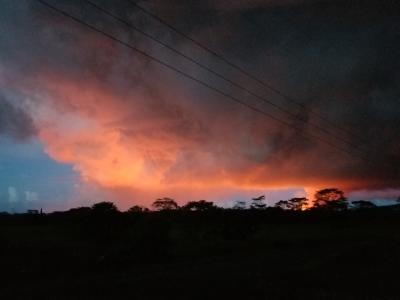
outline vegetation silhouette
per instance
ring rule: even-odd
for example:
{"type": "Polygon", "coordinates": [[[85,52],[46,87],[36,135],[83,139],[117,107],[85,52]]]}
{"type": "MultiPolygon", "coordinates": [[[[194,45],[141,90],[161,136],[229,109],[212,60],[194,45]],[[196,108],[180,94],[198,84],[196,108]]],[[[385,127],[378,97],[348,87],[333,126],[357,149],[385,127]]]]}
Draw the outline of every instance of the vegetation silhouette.
{"type": "Polygon", "coordinates": [[[242,210],[246,209],[246,202],[244,201],[236,201],[233,207],[233,209],[238,210],[242,210]]]}
{"type": "Polygon", "coordinates": [[[150,210],[147,208],[143,206],[137,205],[135,205],[131,207],[127,210],[127,213],[134,214],[149,212],[150,210]]]}
{"type": "Polygon", "coordinates": [[[91,209],[92,213],[98,215],[112,215],[117,213],[118,212],[118,208],[116,206],[113,202],[100,202],[95,204],[94,204],[91,209]]]}
{"type": "Polygon", "coordinates": [[[287,200],[282,200],[278,201],[275,205],[275,207],[285,210],[301,211],[307,209],[308,207],[309,200],[306,198],[302,197],[300,198],[294,198],[287,200]]]}
{"type": "Polygon", "coordinates": [[[180,209],[176,201],[170,198],[168,198],[164,197],[166,198],[161,198],[156,200],[152,205],[153,208],[158,211],[167,211],[180,209]]]}
{"type": "Polygon", "coordinates": [[[112,202],[99,202],[90,207],[78,207],[67,211],[44,214],[0,214],[0,261],[3,274],[2,285],[2,299],[177,299],[350,299],[398,299],[398,279],[394,275],[400,267],[400,247],[397,230],[400,226],[400,205],[378,207],[371,202],[360,200],[348,204],[343,191],[331,188],[318,191],[312,201],[302,198],[294,198],[282,201],[271,207],[261,195],[240,204],[239,209],[217,207],[214,203],[206,200],[192,201],[180,206],[172,198],[159,198],[153,204],[151,209],[136,205],[121,213],[112,202]],[[345,206],[337,207],[337,200],[346,202],[345,206]],[[252,207],[253,202],[265,204],[265,206],[252,207]],[[342,286],[338,281],[351,283],[342,286]]]}
{"type": "Polygon", "coordinates": [[[252,202],[250,206],[251,209],[264,209],[266,208],[266,204],[264,202],[266,197],[264,195],[258,197],[252,198],[252,202]]]}
{"type": "Polygon", "coordinates": [[[348,208],[348,204],[347,199],[344,195],[344,192],[336,188],[326,188],[328,189],[323,189],[316,192],[313,203],[313,208],[318,209],[324,209],[340,211],[345,210],[348,208]]]}
{"type": "Polygon", "coordinates": [[[212,202],[209,202],[205,200],[201,200],[197,201],[191,201],[181,207],[181,209],[189,211],[206,211],[215,210],[219,208],[212,202]]]}
{"type": "Polygon", "coordinates": [[[355,209],[365,209],[376,208],[377,206],[373,203],[369,201],[362,200],[358,200],[356,201],[352,201],[351,204],[355,209]]]}

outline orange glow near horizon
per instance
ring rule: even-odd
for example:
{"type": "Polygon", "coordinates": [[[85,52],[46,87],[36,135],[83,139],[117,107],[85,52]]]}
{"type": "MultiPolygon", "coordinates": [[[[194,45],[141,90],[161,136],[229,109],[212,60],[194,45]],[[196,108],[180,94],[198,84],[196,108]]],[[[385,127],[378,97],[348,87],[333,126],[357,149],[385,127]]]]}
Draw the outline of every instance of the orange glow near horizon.
{"type": "MultiPolygon", "coordinates": [[[[204,191],[215,189],[231,189],[240,188],[245,190],[284,189],[303,186],[308,199],[312,200],[316,190],[326,187],[338,187],[342,189],[349,189],[359,184],[360,179],[347,178],[339,181],[335,176],[304,171],[304,168],[315,164],[315,156],[312,152],[299,156],[266,160],[261,158],[269,150],[262,144],[265,140],[265,134],[276,129],[261,119],[254,118],[248,121],[248,128],[241,135],[233,129],[232,114],[222,115],[212,122],[205,123],[209,128],[197,124],[194,118],[198,112],[196,107],[191,108],[188,101],[180,102],[177,96],[168,102],[159,103],[159,99],[149,99],[139,93],[123,94],[108,90],[101,85],[89,81],[84,83],[84,88],[74,81],[51,74],[40,77],[45,90],[36,90],[36,96],[40,101],[27,101],[38,128],[38,136],[46,147],[47,153],[58,162],[72,164],[84,181],[110,189],[173,190],[191,190],[204,191]],[[254,139],[254,149],[248,150],[248,143],[254,139]],[[264,152],[257,152],[258,147],[264,152]]],[[[331,167],[328,162],[321,162],[331,167]]]]}

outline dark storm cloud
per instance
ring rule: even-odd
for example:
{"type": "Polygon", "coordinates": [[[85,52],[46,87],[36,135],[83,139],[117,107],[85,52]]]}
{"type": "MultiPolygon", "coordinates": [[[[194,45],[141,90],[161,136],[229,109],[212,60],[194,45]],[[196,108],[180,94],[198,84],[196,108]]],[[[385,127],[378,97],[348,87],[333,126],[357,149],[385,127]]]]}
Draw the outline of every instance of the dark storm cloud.
{"type": "Polygon", "coordinates": [[[399,187],[400,151],[398,143],[400,67],[400,22],[398,6],[394,1],[312,1],[146,1],[142,4],[193,37],[304,105],[305,110],[271,92],[174,33],[170,32],[122,0],[116,1],[95,1],[130,19],[142,28],[228,77],[289,110],[296,118],[259,102],[171,53],[137,34],[129,34],[114,22],[102,17],[81,1],[50,1],[77,15],[190,73],[263,109],[296,127],[297,131],[253,113],[215,96],[205,89],[183,79],[142,57],[134,55],[131,51],[54,14],[34,1],[4,1],[1,12],[0,62],[11,84],[28,86],[33,90],[44,86],[48,97],[62,112],[75,112],[98,121],[105,116],[101,109],[112,115],[108,123],[119,128],[119,132],[128,140],[126,147],[133,147],[133,139],[147,142],[155,159],[154,168],[163,163],[164,150],[172,153],[174,164],[165,171],[169,181],[210,176],[210,182],[226,176],[238,184],[243,180],[258,186],[280,184],[316,185],[324,182],[335,183],[351,188],[374,188],[399,187]],[[316,135],[352,153],[349,157],[315,139],[304,139],[300,133],[316,135]],[[313,123],[350,142],[351,146],[314,128],[313,123]],[[309,111],[311,109],[347,131],[339,130],[309,111]],[[101,99],[108,92],[111,96],[101,99]]]}
{"type": "MultiPolygon", "coordinates": [[[[268,157],[267,163],[275,166],[276,176],[287,176],[287,170],[279,171],[281,164],[298,165],[298,161],[305,161],[295,173],[299,176],[313,173],[316,178],[342,177],[350,182],[362,177],[372,185],[397,186],[400,178],[400,147],[398,130],[400,123],[400,59],[398,55],[400,48],[400,36],[399,5],[393,1],[290,1],[276,5],[280,1],[238,1],[221,13],[223,6],[220,2],[209,1],[208,6],[213,13],[208,13],[212,20],[206,20],[204,25],[197,29],[190,15],[170,16],[170,21],[183,20],[182,28],[193,28],[192,34],[199,37],[219,51],[273,85],[314,111],[326,117],[345,131],[333,127],[314,115],[280,99],[273,99],[306,119],[327,129],[351,142],[352,146],[343,146],[353,153],[353,158],[342,158],[337,166],[330,166],[322,151],[315,151],[316,145],[297,136],[282,128],[265,142],[277,151],[268,157]],[[306,157],[309,152],[316,154],[312,164],[306,157]],[[360,155],[368,159],[354,163],[360,155]],[[218,24],[210,30],[207,23],[218,24]],[[355,151],[355,147],[362,148],[362,153],[355,151]],[[206,38],[202,33],[208,30],[206,38]],[[299,147],[305,143],[306,148],[299,147]],[[185,27],[185,23],[193,25],[185,27]]],[[[324,138],[342,147],[343,143],[332,137],[323,134],[324,138]]],[[[319,132],[314,128],[303,124],[308,133],[319,132]]],[[[161,10],[171,11],[160,3],[161,10]]],[[[179,11],[191,11],[185,7],[179,11]]],[[[267,176],[266,180],[273,180],[272,176],[267,176]]],[[[267,93],[270,98],[274,93],[267,93]]]]}
{"type": "Polygon", "coordinates": [[[23,109],[15,106],[8,101],[4,96],[0,94],[0,136],[5,136],[17,139],[18,140],[25,140],[35,135],[36,131],[35,127],[31,118],[23,109]]]}

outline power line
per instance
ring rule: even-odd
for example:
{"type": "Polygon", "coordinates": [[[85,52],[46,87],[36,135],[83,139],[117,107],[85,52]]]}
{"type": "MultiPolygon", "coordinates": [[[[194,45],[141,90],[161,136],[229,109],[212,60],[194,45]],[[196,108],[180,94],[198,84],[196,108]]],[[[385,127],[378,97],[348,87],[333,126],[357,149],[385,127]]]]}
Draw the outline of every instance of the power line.
{"type": "MultiPolygon", "coordinates": [[[[290,123],[280,119],[271,114],[249,104],[207,83],[191,75],[186,73],[175,67],[155,57],[140,49],[90,24],[85,21],[74,16],[54,6],[43,0],[35,0],[45,6],[82,25],[132,50],[140,54],[181,75],[219,94],[250,109],[276,121],[286,126],[299,131],[302,136],[310,140],[316,139],[338,150],[351,156],[356,156],[346,149],[340,147],[320,137],[320,136],[308,133],[302,132],[302,129],[294,126],[290,123]]],[[[361,156],[357,157],[367,161],[367,159],[361,156]]]]}
{"type": "MultiPolygon", "coordinates": [[[[371,146],[371,143],[363,137],[359,135],[358,135],[344,127],[338,125],[332,122],[327,118],[315,111],[310,108],[308,108],[309,111],[315,115],[320,119],[335,127],[344,133],[348,134],[348,135],[357,139],[365,146],[371,146]]],[[[261,23],[257,21],[255,21],[246,16],[244,16],[244,20],[245,19],[256,28],[261,28],[265,33],[265,26],[261,23]]],[[[325,51],[332,48],[332,45],[327,45],[321,48],[323,49],[319,51],[325,51]]],[[[296,104],[301,105],[303,105],[302,104],[295,100],[292,101],[296,102],[296,104]]],[[[299,62],[304,61],[304,57],[303,59],[299,62]]],[[[304,104],[304,109],[307,109],[304,104]]],[[[288,53],[287,49],[285,49],[287,53],[288,53]]],[[[322,71],[320,70],[319,74],[322,71]]]]}
{"type": "MultiPolygon", "coordinates": [[[[297,130],[301,132],[304,137],[309,138],[311,137],[320,140],[326,144],[352,156],[354,155],[347,150],[340,147],[316,135],[308,133],[303,133],[301,128],[295,127],[290,123],[282,120],[269,113],[266,112],[222,91],[215,87],[197,78],[192,76],[161,60],[141,50],[136,47],[131,45],[124,41],[119,39],[112,35],[60,9],[52,5],[45,1],[41,0],[35,0],[43,5],[48,7],[57,12],[93,30],[94,31],[103,35],[114,41],[119,43],[130,49],[135,51],[140,54],[176,72],[181,75],[198,83],[214,91],[219,94],[240,104],[252,110],[262,114],[280,123],[297,130]]],[[[360,157],[361,158],[365,160],[366,158],[360,157]]]]}
{"type": "Polygon", "coordinates": [[[309,125],[343,142],[357,150],[362,152],[358,145],[356,145],[346,139],[343,138],[310,121],[308,122],[299,116],[267,99],[254,92],[221,74],[196,60],[182,52],[173,47],[158,39],[154,36],[144,31],[133,24],[90,0],[84,0],[89,4],[104,14],[116,20],[130,28],[138,32],[146,37],[168,49],[178,55],[188,60],[194,64],[218,77],[219,78],[244,91],[250,95],[272,106],[276,109],[309,125]]]}
{"type": "Polygon", "coordinates": [[[325,116],[322,115],[314,110],[311,109],[305,105],[297,101],[277,88],[268,83],[254,75],[248,71],[227,59],[223,56],[215,51],[189,36],[189,35],[178,29],[147,9],[138,4],[132,0],[125,0],[147,15],[151,17],[170,29],[174,32],[190,41],[200,48],[211,54],[231,67],[241,73],[272,91],[286,100],[293,103],[304,110],[314,115],[331,126],[339,130],[348,135],[355,137],[360,140],[362,140],[361,138],[348,130],[338,125],[331,121],[325,116]]]}

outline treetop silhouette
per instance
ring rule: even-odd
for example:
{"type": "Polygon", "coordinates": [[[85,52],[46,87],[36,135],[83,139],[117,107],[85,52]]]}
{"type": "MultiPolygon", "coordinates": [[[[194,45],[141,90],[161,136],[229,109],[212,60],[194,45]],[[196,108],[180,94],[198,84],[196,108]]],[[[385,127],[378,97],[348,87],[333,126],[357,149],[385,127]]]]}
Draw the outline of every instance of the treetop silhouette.
{"type": "Polygon", "coordinates": [[[164,211],[175,210],[179,209],[179,207],[176,201],[170,198],[164,197],[166,198],[160,198],[153,202],[152,206],[155,210],[160,211],[164,211]]]}

